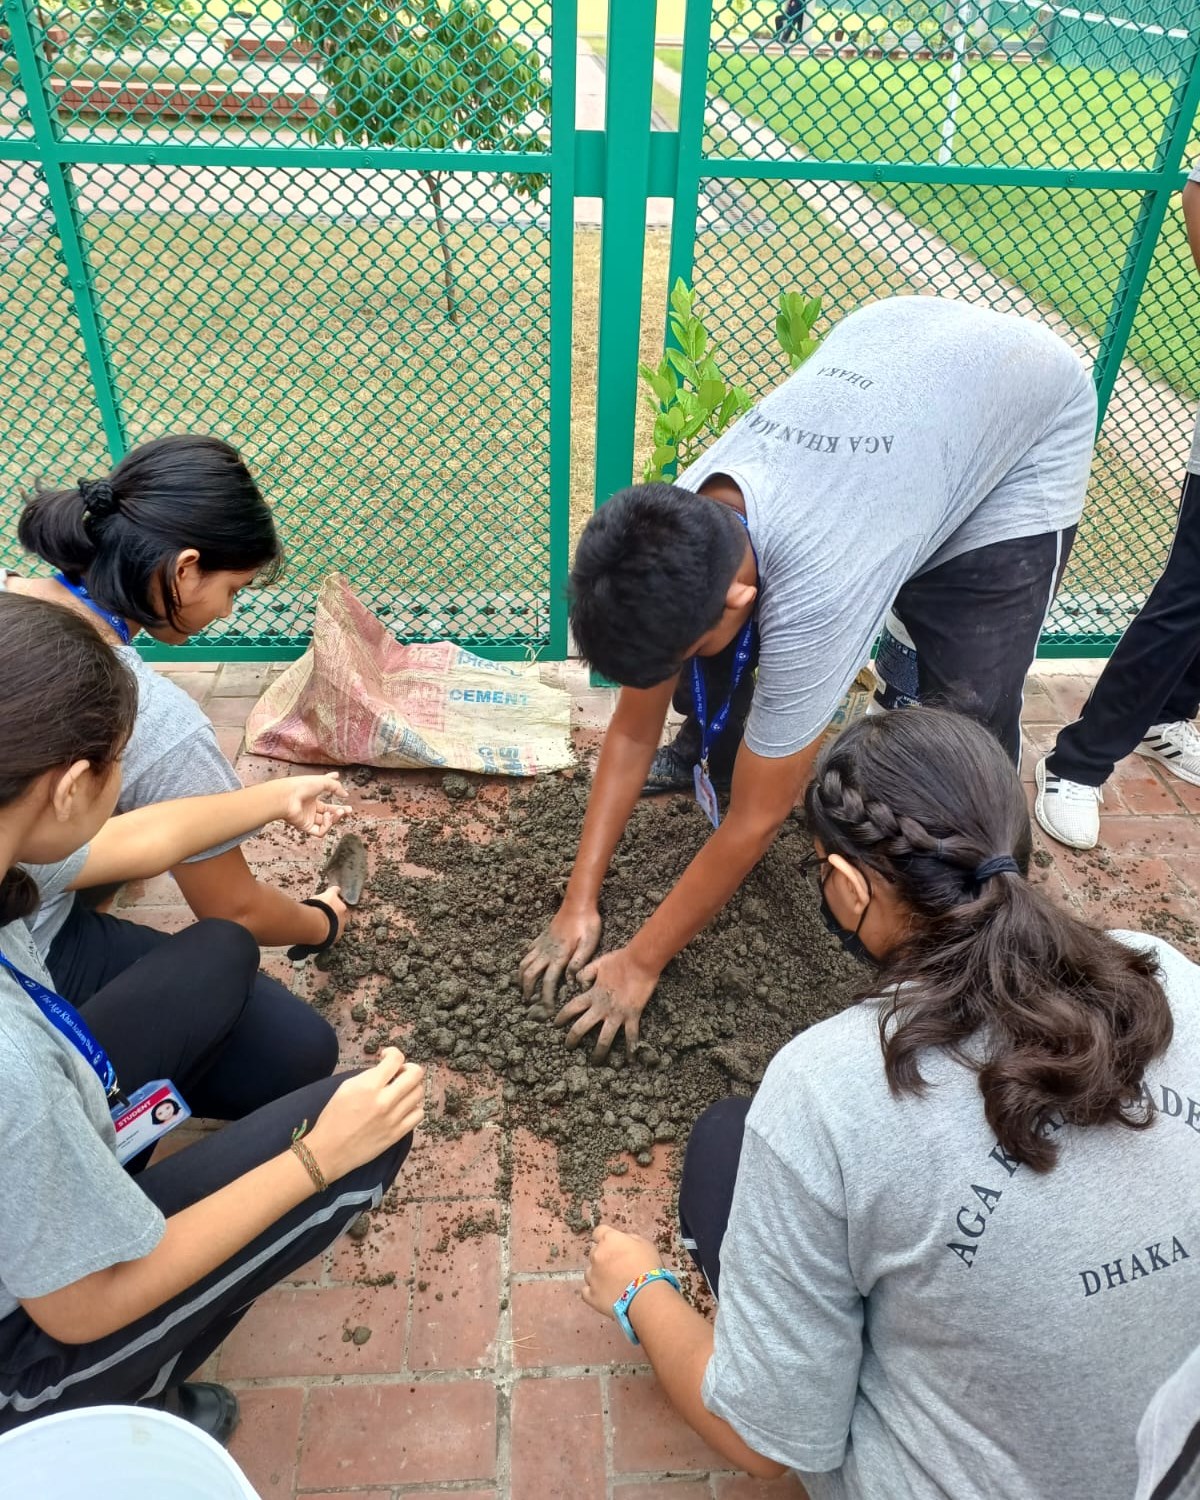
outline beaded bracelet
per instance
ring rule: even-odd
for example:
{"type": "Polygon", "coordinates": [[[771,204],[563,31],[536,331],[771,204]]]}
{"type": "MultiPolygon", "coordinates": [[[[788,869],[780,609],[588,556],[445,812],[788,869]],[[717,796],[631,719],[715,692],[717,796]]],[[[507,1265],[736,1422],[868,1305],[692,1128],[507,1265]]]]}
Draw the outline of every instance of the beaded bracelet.
{"type": "Polygon", "coordinates": [[[328,1184],[322,1171],[311,1151],[302,1138],[309,1128],[307,1119],[294,1131],[291,1146],[291,1150],[298,1158],[307,1171],[317,1191],[322,1192],[327,1190],[328,1184]]]}
{"type": "Polygon", "coordinates": [[[628,1316],[628,1309],[637,1294],[647,1285],[660,1280],[668,1282],[677,1292],[681,1290],[679,1281],[672,1273],[662,1266],[640,1275],[630,1282],[621,1296],[613,1305],[614,1316],[630,1341],[637,1346],[640,1342],[628,1316]]]}

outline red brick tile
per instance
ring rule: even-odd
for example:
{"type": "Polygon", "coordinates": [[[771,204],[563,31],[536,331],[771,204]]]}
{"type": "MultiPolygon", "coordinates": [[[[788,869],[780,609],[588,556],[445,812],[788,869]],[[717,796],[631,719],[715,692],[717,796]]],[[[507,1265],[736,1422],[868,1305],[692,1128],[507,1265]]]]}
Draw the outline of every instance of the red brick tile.
{"type": "Polygon", "coordinates": [[[1055,711],[1058,723],[1065,724],[1074,721],[1079,715],[1093,685],[1093,679],[1075,674],[1052,674],[1040,679],[1055,711]]]}
{"type": "Polygon", "coordinates": [[[568,1379],[521,1378],[514,1387],[512,1401],[512,1500],[541,1500],[553,1496],[571,1496],[578,1500],[603,1500],[606,1494],[602,1395],[599,1380],[593,1376],[568,1379]]]}
{"type": "Polygon", "coordinates": [[[116,897],[115,906],[118,911],[144,906],[167,907],[186,904],[177,883],[172,875],[165,873],[147,879],[128,882],[123,886],[116,897]]]}
{"type": "Polygon", "coordinates": [[[646,1362],[641,1347],[631,1345],[611,1318],[602,1317],[582,1302],[582,1277],[565,1280],[515,1283],[512,1288],[512,1331],[514,1364],[521,1368],[646,1362]]]}
{"type": "Polygon", "coordinates": [[[1143,758],[1131,757],[1117,765],[1106,789],[1108,802],[1115,795],[1116,804],[1132,814],[1177,814],[1180,809],[1179,801],[1143,758]]]}
{"type": "Polygon", "coordinates": [[[1125,850],[1137,853],[1164,855],[1174,852],[1200,852],[1200,821],[1185,814],[1165,815],[1106,814],[1101,812],[1101,844],[1110,851],[1125,850]]]}
{"type": "Polygon", "coordinates": [[[218,696],[214,694],[207,703],[207,713],[214,725],[243,728],[248,715],[257,703],[257,696],[218,696]]]}
{"type": "Polygon", "coordinates": [[[1200,813],[1200,787],[1184,781],[1162,769],[1160,773],[1164,781],[1186,809],[1192,813],[1200,813]]]}
{"type": "Polygon", "coordinates": [[[275,674],[275,664],[268,662],[236,662],[222,664],[212,689],[215,697],[243,697],[252,696],[252,701],[256,701],[275,674]]]}
{"type": "Polygon", "coordinates": [[[713,1476],[713,1492],[717,1500],[806,1500],[806,1491],[794,1475],[788,1474],[778,1479],[767,1481],[755,1479],[747,1475],[729,1475],[713,1476]]]}
{"type": "Polygon", "coordinates": [[[613,1489],[613,1500],[711,1500],[712,1491],[707,1481],[686,1480],[680,1481],[663,1480],[658,1482],[634,1482],[626,1484],[616,1483],[613,1489]]]}
{"type": "Polygon", "coordinates": [[[1022,710],[1022,723],[1042,725],[1055,722],[1057,711],[1046,686],[1045,680],[1039,676],[1030,676],[1025,683],[1022,710]]]}
{"type": "Polygon", "coordinates": [[[456,1140],[418,1132],[404,1172],[403,1189],[406,1197],[413,1199],[437,1199],[490,1197],[496,1193],[499,1164],[500,1131],[493,1126],[466,1132],[456,1140]]]}
{"type": "Polygon", "coordinates": [[[244,740],[244,726],[217,725],[215,730],[218,746],[224,756],[232,763],[236,762],[241,753],[244,740]]]}
{"type": "Polygon", "coordinates": [[[343,1373],[390,1373],[404,1368],[405,1325],[408,1306],[406,1287],[337,1286],[275,1290],[260,1298],[224,1345],[221,1364],[222,1378],[252,1378],[343,1373]],[[371,1328],[370,1340],[361,1346],[343,1338],[343,1331],[361,1326],[371,1328]]]}
{"type": "Polygon", "coordinates": [[[455,1230],[469,1219],[486,1220],[489,1215],[502,1222],[502,1206],[488,1199],[444,1205],[426,1205],[422,1210],[417,1245],[409,1366],[414,1370],[479,1368],[494,1363],[500,1299],[499,1233],[488,1233],[457,1238],[455,1230]]]}
{"type": "Polygon", "coordinates": [[[241,1467],[253,1487],[264,1500],[290,1500],[294,1490],[304,1393],[300,1387],[275,1388],[261,1387],[237,1392],[241,1410],[241,1421],[229,1447],[230,1454],[241,1467]]]}
{"type": "Polygon", "coordinates": [[[237,757],[234,763],[235,770],[239,778],[245,786],[256,785],[269,780],[286,778],[290,775],[292,768],[288,762],[242,751],[237,757]]]}
{"type": "Polygon", "coordinates": [[[176,933],[191,925],[197,920],[186,905],[175,905],[167,907],[141,907],[123,914],[131,920],[135,920],[158,931],[176,933]]]}
{"type": "Polygon", "coordinates": [[[558,1188],[555,1149],[548,1143],[534,1138],[527,1130],[515,1130],[513,1134],[513,1180],[511,1206],[511,1264],[514,1272],[580,1270],[586,1262],[586,1237],[570,1229],[565,1221],[566,1201],[558,1188]]]}
{"type": "Polygon", "coordinates": [[[365,1279],[394,1275],[397,1291],[402,1292],[413,1267],[413,1254],[416,1236],[416,1210],[403,1202],[398,1210],[389,1214],[377,1209],[368,1215],[370,1227],[365,1239],[357,1240],[345,1234],[335,1244],[330,1255],[330,1276],[337,1283],[362,1283],[365,1279]]]}
{"type": "Polygon", "coordinates": [[[436,1483],[494,1478],[496,1459],[496,1391],[489,1380],[466,1380],[317,1387],[310,1392],[304,1446],[299,1467],[300,1488],[436,1483]]]}
{"type": "MultiPolygon", "coordinates": [[[[386,1490],[374,1489],[315,1493],[311,1491],[305,1491],[304,1500],[392,1500],[393,1493],[390,1488],[386,1490]]],[[[439,1492],[423,1492],[428,1499],[435,1493],[440,1493],[441,1500],[445,1498],[445,1491],[439,1492]]],[[[415,1497],[408,1491],[405,1496],[405,1500],[419,1500],[419,1497],[415,1497]]],[[[471,1491],[470,1495],[477,1496],[479,1492],[471,1491]]]]}
{"type": "Polygon", "coordinates": [[[213,690],[217,674],[198,671],[176,670],[166,673],[160,666],[157,670],[185,692],[198,703],[203,704],[213,690]]]}
{"type": "Polygon", "coordinates": [[[1050,752],[1054,744],[1056,736],[1055,728],[1048,725],[1024,723],[1022,727],[1022,743],[1020,771],[1022,781],[1029,783],[1034,782],[1036,766],[1039,760],[1050,752]]]}
{"type": "Polygon", "coordinates": [[[697,1436],[676,1414],[652,1374],[615,1376],[610,1384],[610,1422],[612,1433],[614,1469],[618,1473],[639,1473],[665,1471],[706,1471],[728,1467],[726,1461],[697,1436]]]}

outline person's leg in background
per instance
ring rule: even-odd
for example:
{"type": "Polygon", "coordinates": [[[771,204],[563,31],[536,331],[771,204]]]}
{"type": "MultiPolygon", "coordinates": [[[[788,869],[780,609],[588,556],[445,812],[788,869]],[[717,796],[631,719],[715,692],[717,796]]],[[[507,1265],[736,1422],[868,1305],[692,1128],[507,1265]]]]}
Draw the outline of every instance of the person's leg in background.
{"type": "MultiPolygon", "coordinates": [[[[230,1332],[257,1297],[329,1247],[364,1210],[378,1204],[399,1171],[411,1145],[411,1134],[365,1165],[348,1173],[292,1210],[230,1260],[183,1293],[123,1329],[89,1344],[65,1345],[47,1336],[21,1309],[0,1321],[0,1431],[57,1411],[94,1404],[131,1403],[156,1397],[183,1384],[230,1332]]],[[[288,1095],[150,1167],[138,1182],[168,1218],[291,1147],[294,1131],[306,1120],[315,1121],[343,1079],[330,1078],[288,1095]]]]}
{"type": "Polygon", "coordinates": [[[687,1142],[679,1194],[679,1215],[682,1241],[706,1279],[714,1296],[719,1296],[720,1252],[730,1213],[750,1098],[730,1096],[710,1106],[698,1119],[687,1142]]]}
{"type": "Polygon", "coordinates": [[[1140,612],[1127,628],[1095,684],[1080,718],[1060,731],[1053,751],[1039,764],[1036,815],[1041,826],[1055,838],[1074,847],[1091,848],[1098,841],[1100,789],[1119,761],[1136,750],[1161,762],[1182,779],[1200,785],[1200,736],[1192,722],[1200,705],[1200,475],[1189,473],[1185,479],[1172,547],[1165,566],[1140,612]]]}
{"type": "MultiPolygon", "coordinates": [[[[657,750],[642,794],[693,790],[693,768],[701,758],[701,729],[694,713],[691,665],[689,661],[684,665],[672,702],[673,710],[684,715],[684,721],[670,743],[657,750]]],[[[751,658],[733,691],[729,719],[724,731],[710,748],[710,772],[715,786],[719,791],[727,790],[753,698],[758,645],[755,635],[751,658]]],[[[701,670],[705,675],[709,719],[717,713],[730,695],[736,646],[735,641],[717,655],[700,659],[701,670]]]]}
{"type": "Polygon", "coordinates": [[[1020,757],[1020,718],[1025,677],[1034,659],[1042,627],[1068,559],[1076,530],[998,542],[964,553],[904,584],[894,607],[916,647],[921,703],[963,712],[991,727],[1016,765],[1020,757]]]}
{"type": "MultiPolygon", "coordinates": [[[[254,976],[250,999],[223,1045],[221,1070],[206,1083],[203,1110],[189,1099],[194,1111],[218,1119],[238,1119],[277,1097],[330,1075],[338,1062],[337,1034],[326,1020],[274,978],[259,971],[254,976]]],[[[60,992],[92,1020],[95,997],[133,966],[180,939],[145,926],[91,910],[75,902],[67,921],[50,946],[47,965],[60,992]]],[[[182,1005],[184,992],[195,995],[191,1003],[202,1007],[209,1002],[205,993],[187,982],[184,966],[175,961],[162,975],[154,1024],[169,1024],[168,1014],[182,1005]]]]}

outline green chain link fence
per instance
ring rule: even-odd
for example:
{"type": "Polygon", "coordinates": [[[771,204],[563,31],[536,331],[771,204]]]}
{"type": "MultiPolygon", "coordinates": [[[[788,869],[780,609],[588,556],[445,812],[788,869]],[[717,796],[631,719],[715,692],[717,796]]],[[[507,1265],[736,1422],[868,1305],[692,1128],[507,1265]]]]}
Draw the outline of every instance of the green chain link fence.
{"type": "Polygon", "coordinates": [[[1190,0],[1099,0],[1085,8],[1010,0],[864,0],[857,5],[779,0],[687,0],[684,37],[657,40],[651,0],[608,0],[605,130],[576,129],[577,0],[424,0],[406,7],[353,0],[209,0],[5,0],[0,38],[0,562],[15,563],[14,518],[22,486],[94,473],[146,436],[188,428],[220,432],[245,451],[277,512],[291,561],[284,585],[247,599],[226,629],[187,648],[194,656],[278,656],[302,649],[319,577],[336,566],[405,639],[452,637],[495,656],[564,655],[572,427],[587,424],[596,382],[596,498],[627,482],[634,470],[636,382],[649,196],[673,200],[668,273],[693,282],[736,376],[760,394],[786,373],[770,327],[779,290],[821,291],[831,319],[888,291],[957,295],[1049,321],[1093,367],[1105,414],[1085,524],[1043,648],[1064,655],[1108,650],[1164,559],[1196,394],[1196,279],[1179,221],[1177,200],[1200,92],[1200,9],[1190,0]],[[596,366],[571,390],[575,221],[581,197],[604,205],[596,366]]]}

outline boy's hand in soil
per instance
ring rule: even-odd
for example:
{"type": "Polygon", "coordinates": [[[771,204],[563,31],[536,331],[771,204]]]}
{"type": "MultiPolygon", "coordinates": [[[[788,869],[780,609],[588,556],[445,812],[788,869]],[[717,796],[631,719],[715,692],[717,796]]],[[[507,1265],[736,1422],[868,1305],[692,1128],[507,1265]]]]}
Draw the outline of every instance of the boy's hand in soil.
{"type": "Polygon", "coordinates": [[[599,942],[602,924],[598,908],[594,906],[575,909],[564,905],[534,943],[522,962],[519,971],[523,996],[528,1001],[540,979],[542,1004],[549,1010],[564,974],[573,979],[592,956],[599,942]]]}
{"type": "Polygon", "coordinates": [[[619,1029],[624,1028],[627,1055],[632,1058],[638,1044],[640,1017],[658,982],[659,974],[649,972],[639,965],[628,948],[621,948],[600,957],[579,972],[579,982],[588,988],[563,1006],[554,1020],[557,1026],[574,1020],[567,1037],[567,1047],[576,1047],[594,1026],[601,1024],[601,1031],[592,1055],[594,1060],[603,1062],[619,1029]]]}
{"type": "Polygon", "coordinates": [[[349,807],[323,800],[337,795],[341,790],[340,776],[335,773],[326,775],[312,775],[288,778],[280,783],[284,799],[280,817],[291,826],[304,834],[321,836],[349,813],[349,807]]]}
{"type": "Polygon", "coordinates": [[[594,1230],[590,1246],[582,1297],[586,1304],[602,1314],[612,1318],[614,1304],[623,1294],[627,1286],[639,1276],[661,1266],[661,1256],[655,1245],[647,1239],[620,1231],[602,1223],[594,1230]]]}
{"type": "Polygon", "coordinates": [[[424,1115],[424,1067],[407,1061],[398,1049],[385,1046],[376,1065],[346,1079],[332,1095],[305,1140],[329,1183],[372,1160],[420,1125],[424,1115]]]}

